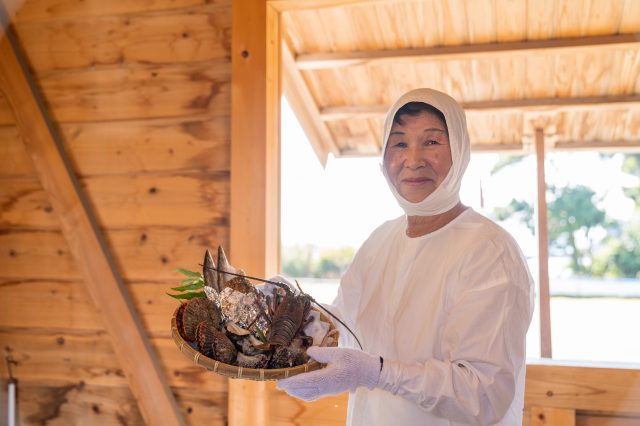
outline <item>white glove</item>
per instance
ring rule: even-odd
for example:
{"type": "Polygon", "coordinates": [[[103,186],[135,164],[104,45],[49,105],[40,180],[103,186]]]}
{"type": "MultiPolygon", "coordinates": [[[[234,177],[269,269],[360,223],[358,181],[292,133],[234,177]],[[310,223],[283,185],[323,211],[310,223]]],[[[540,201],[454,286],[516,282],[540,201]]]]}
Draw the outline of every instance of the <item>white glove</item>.
{"type": "Polygon", "coordinates": [[[377,385],[381,370],[381,362],[380,358],[356,349],[312,346],[307,350],[307,354],[317,361],[323,363],[328,363],[327,367],[307,373],[300,374],[277,382],[277,387],[292,396],[307,401],[312,401],[327,395],[335,395],[346,391],[353,392],[360,386],[365,386],[369,389],[373,389],[377,385]]]}

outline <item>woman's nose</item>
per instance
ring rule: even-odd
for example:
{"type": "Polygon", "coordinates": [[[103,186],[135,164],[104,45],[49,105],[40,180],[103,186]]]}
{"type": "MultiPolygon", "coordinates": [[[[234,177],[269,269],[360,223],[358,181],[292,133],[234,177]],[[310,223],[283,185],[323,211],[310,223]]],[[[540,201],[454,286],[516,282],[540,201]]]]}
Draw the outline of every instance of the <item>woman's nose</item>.
{"type": "Polygon", "coordinates": [[[416,148],[412,147],[407,149],[405,153],[405,167],[412,168],[419,168],[425,166],[425,160],[421,152],[416,148]]]}

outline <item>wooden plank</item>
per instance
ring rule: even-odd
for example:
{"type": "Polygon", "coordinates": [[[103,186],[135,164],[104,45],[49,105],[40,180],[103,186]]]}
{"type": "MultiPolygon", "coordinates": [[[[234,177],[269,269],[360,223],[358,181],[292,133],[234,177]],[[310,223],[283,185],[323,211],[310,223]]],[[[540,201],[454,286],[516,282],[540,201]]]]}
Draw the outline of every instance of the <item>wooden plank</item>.
{"type": "Polygon", "coordinates": [[[0,178],[11,177],[36,176],[36,172],[23,144],[20,138],[19,132],[16,126],[10,125],[0,125],[0,158],[9,160],[3,162],[3,166],[0,170],[0,178]]]}
{"type": "Polygon", "coordinates": [[[0,234],[0,278],[18,279],[29,278],[72,279],[80,279],[80,274],[70,253],[68,245],[59,230],[15,230],[1,229],[0,234]]]}
{"type": "MultiPolygon", "coordinates": [[[[147,227],[110,230],[106,231],[107,244],[113,253],[114,260],[123,277],[130,281],[162,280],[168,282],[175,282],[182,277],[173,270],[180,267],[196,270],[200,268],[199,263],[206,248],[214,249],[219,245],[228,246],[229,236],[228,226],[212,227],[147,227]]],[[[0,229],[0,278],[31,279],[78,280],[80,276],[64,237],[60,230],[24,229],[0,229]]]]}
{"type": "Polygon", "coordinates": [[[627,32],[637,32],[637,30],[640,26],[640,3],[634,0],[625,0],[624,2],[621,20],[618,30],[620,33],[627,32]]]}
{"type": "Polygon", "coordinates": [[[125,278],[130,281],[161,280],[176,282],[181,276],[173,271],[177,268],[185,268],[195,270],[201,269],[199,264],[206,248],[214,249],[219,245],[228,246],[228,226],[219,227],[199,227],[175,229],[150,227],[137,229],[128,229],[108,231],[108,239],[113,251],[116,255],[116,261],[125,278]]]}
{"type": "MultiPolygon", "coordinates": [[[[18,424],[27,425],[35,424],[60,425],[92,425],[121,426],[125,424],[129,426],[142,426],[146,424],[136,407],[136,400],[126,386],[100,386],[81,383],[53,382],[44,384],[30,381],[20,381],[18,394],[19,414],[18,424]]],[[[173,389],[187,425],[200,425],[204,423],[219,426],[224,426],[226,396],[219,392],[202,392],[179,388],[173,389]]]]}
{"type": "Polygon", "coordinates": [[[28,226],[32,225],[41,227],[43,229],[59,229],[59,223],[47,196],[38,180],[33,178],[16,178],[12,179],[2,179],[0,182],[0,227],[19,226],[28,226]]]}
{"type": "MultiPolygon", "coordinates": [[[[76,333],[105,330],[103,324],[81,280],[63,280],[27,278],[5,279],[0,281],[0,293],[3,301],[12,301],[4,303],[0,317],[0,327],[24,330],[39,329],[72,330],[76,333]]],[[[131,294],[131,298],[144,326],[146,334],[153,337],[170,338],[170,319],[179,302],[166,295],[170,288],[177,285],[178,279],[171,281],[147,282],[128,284],[127,289],[131,294]]]]}
{"type": "Polygon", "coordinates": [[[469,35],[469,44],[481,44],[495,43],[497,38],[496,25],[496,16],[497,14],[495,0],[482,0],[467,3],[466,7],[468,19],[467,24],[469,35]]]}
{"type": "Polygon", "coordinates": [[[230,41],[231,8],[228,3],[215,8],[200,8],[187,12],[176,11],[168,14],[149,14],[89,17],[82,19],[49,21],[17,24],[16,29],[18,37],[29,58],[31,68],[38,73],[83,68],[97,68],[108,66],[154,65],[224,60],[229,57],[230,41]]]}
{"type": "Polygon", "coordinates": [[[282,56],[283,60],[282,67],[284,93],[308,139],[311,146],[324,168],[326,164],[329,151],[335,155],[339,153],[332,135],[327,128],[326,124],[321,120],[319,111],[317,106],[309,91],[309,90],[300,73],[293,62],[293,57],[289,48],[284,42],[282,48],[282,56]]]}
{"type": "Polygon", "coordinates": [[[640,422],[640,416],[626,417],[611,415],[604,415],[588,413],[579,413],[576,414],[576,426],[637,426],[640,422]]]}
{"type": "Polygon", "coordinates": [[[302,2],[298,0],[266,0],[266,4],[276,12],[303,10],[311,10],[343,6],[347,7],[365,4],[380,3],[388,3],[396,0],[306,0],[302,2]]]}
{"type": "Polygon", "coordinates": [[[635,34],[620,34],[585,37],[576,37],[557,39],[549,39],[530,41],[508,41],[497,43],[484,43],[444,46],[376,50],[345,52],[329,52],[300,54],[296,58],[296,64],[300,70],[313,70],[327,68],[334,68],[375,63],[385,61],[417,61],[432,60],[449,61],[473,58],[492,57],[499,55],[529,55],[539,53],[559,52],[568,51],[575,52],[581,49],[606,48],[617,48],[623,46],[631,47],[640,43],[635,34]]]}
{"type": "Polygon", "coordinates": [[[164,227],[148,227],[132,229],[111,230],[107,232],[108,243],[115,255],[115,260],[124,277],[129,281],[137,281],[160,280],[175,282],[181,279],[181,275],[173,271],[177,268],[185,268],[198,271],[206,248],[215,250],[218,245],[229,246],[229,230],[227,226],[193,227],[180,228],[164,227]]]}
{"type": "MultiPolygon", "coordinates": [[[[98,176],[80,180],[88,194],[100,225],[104,227],[161,226],[218,226],[227,224],[229,215],[229,186],[227,171],[221,174],[153,175],[127,176],[98,176]],[[188,223],[185,223],[185,212],[189,212],[188,223]]],[[[4,179],[0,189],[0,204],[3,208],[0,212],[0,227],[13,226],[37,227],[44,229],[57,229],[59,225],[58,219],[49,197],[37,180],[28,178],[4,179]]]]}
{"type": "Polygon", "coordinates": [[[227,426],[227,394],[220,392],[202,392],[196,387],[191,389],[179,388],[174,388],[174,393],[181,408],[187,424],[194,426],[206,425],[223,426],[227,426]]]}
{"type": "Polygon", "coordinates": [[[531,407],[531,426],[575,426],[576,422],[575,410],[571,409],[565,409],[542,407],[531,407]]]}
{"type": "MultiPolygon", "coordinates": [[[[281,87],[280,76],[281,50],[280,15],[263,0],[233,2],[232,43],[232,73],[231,178],[230,261],[250,274],[256,276],[269,276],[278,271],[279,259],[279,124],[281,87]],[[251,117],[251,125],[247,126],[247,117],[251,117]]],[[[232,380],[229,384],[228,421],[231,426],[251,425],[265,425],[269,423],[268,391],[265,382],[254,382],[243,380],[232,380]],[[251,405],[253,410],[246,410],[247,404],[251,405]]]]}
{"type": "Polygon", "coordinates": [[[564,140],[560,140],[554,144],[553,151],[569,151],[580,150],[604,152],[609,152],[613,153],[618,152],[637,152],[640,148],[640,138],[634,141],[618,140],[609,141],[607,140],[592,140],[588,141],[580,140],[576,141],[564,140]]]}
{"type": "MultiPolygon", "coordinates": [[[[12,329],[0,328],[0,339],[3,343],[3,349],[17,361],[13,373],[21,380],[44,383],[52,381],[76,383],[81,381],[89,385],[112,386],[127,386],[128,382],[118,362],[109,338],[104,331],[90,331],[39,329],[12,329]]],[[[152,338],[152,344],[159,356],[160,363],[173,389],[196,389],[206,394],[217,392],[227,393],[227,380],[223,377],[213,373],[195,364],[180,352],[172,338],[152,338]]]]}
{"type": "Polygon", "coordinates": [[[40,77],[38,82],[46,99],[48,107],[58,123],[108,121],[166,117],[181,117],[206,114],[211,117],[228,116],[230,100],[230,71],[227,60],[202,63],[128,68],[99,69],[47,74],[40,77]]]}
{"type": "Polygon", "coordinates": [[[506,0],[496,0],[495,5],[496,17],[496,34],[498,42],[513,41],[526,39],[526,2],[506,0]]]}
{"type": "MultiPolygon", "coordinates": [[[[162,338],[171,339],[171,333],[170,322],[174,312],[179,305],[179,301],[168,296],[167,293],[176,293],[169,289],[178,286],[181,278],[177,277],[174,281],[144,282],[127,283],[127,288],[131,295],[134,305],[139,313],[147,334],[155,338],[162,338]]],[[[178,351],[182,358],[187,358],[178,351]]]]}
{"type": "Polygon", "coordinates": [[[124,176],[98,176],[82,180],[83,186],[89,196],[99,223],[104,227],[160,226],[212,226],[227,225],[229,216],[229,187],[228,174],[223,172],[208,174],[162,175],[142,175],[134,177],[124,176]]]}
{"type": "MultiPolygon", "coordinates": [[[[81,280],[63,280],[27,278],[0,280],[0,293],[2,300],[11,302],[4,303],[0,317],[0,328],[14,328],[27,331],[38,329],[70,330],[76,333],[86,333],[104,330],[103,324],[81,280]]],[[[128,283],[127,288],[131,295],[132,301],[140,317],[147,335],[160,338],[170,338],[170,320],[179,302],[167,295],[171,288],[178,285],[179,278],[171,281],[145,282],[128,283]]]]}
{"type": "Polygon", "coordinates": [[[523,80],[519,82],[524,88],[524,92],[525,98],[551,98],[555,97],[555,87],[548,82],[554,81],[556,72],[555,65],[555,55],[530,55],[522,62],[525,62],[525,75],[523,80]]]}
{"type": "Polygon", "coordinates": [[[301,400],[289,397],[284,391],[275,390],[270,394],[273,415],[271,421],[273,426],[307,425],[326,426],[337,426],[344,425],[347,412],[347,394],[326,397],[320,400],[311,403],[307,403],[301,400]]]}
{"type": "Polygon", "coordinates": [[[173,389],[183,389],[201,393],[205,398],[207,394],[217,393],[224,394],[224,403],[216,409],[226,414],[227,408],[227,400],[226,395],[228,391],[228,379],[225,377],[212,372],[196,364],[189,358],[179,350],[172,338],[152,338],[152,343],[160,358],[161,364],[170,382],[173,389]]]}
{"type": "Polygon", "coordinates": [[[22,330],[41,327],[59,329],[73,329],[78,331],[95,332],[104,328],[100,318],[83,283],[79,280],[72,281],[67,280],[15,278],[14,280],[4,279],[0,281],[0,298],[3,302],[0,311],[0,325],[3,329],[14,328],[22,330]]]}
{"type": "Polygon", "coordinates": [[[545,165],[544,167],[545,155],[544,129],[540,128],[535,128],[535,146],[537,170],[536,172],[537,180],[537,201],[536,205],[537,217],[538,257],[539,268],[538,273],[540,318],[541,357],[552,358],[552,345],[550,311],[549,280],[548,264],[549,252],[547,209],[546,194],[545,165]]]}
{"type": "MultiPolygon", "coordinates": [[[[230,166],[230,121],[229,117],[211,118],[186,117],[179,119],[163,119],[117,122],[68,124],[60,127],[66,150],[71,158],[78,176],[89,176],[109,174],[139,174],[159,172],[199,172],[228,171],[230,166]]],[[[16,126],[0,126],[0,158],[11,158],[0,171],[0,178],[19,176],[36,176],[36,172],[21,140],[16,126]]]]}
{"type": "Polygon", "coordinates": [[[18,424],[25,425],[39,424],[60,425],[96,424],[114,426],[121,425],[126,420],[126,425],[145,425],[144,421],[129,388],[125,386],[103,386],[87,385],[81,382],[71,383],[66,382],[46,384],[20,381],[19,385],[18,400],[18,424]]]}
{"type": "Polygon", "coordinates": [[[0,84],[12,107],[25,144],[33,159],[44,187],[50,195],[53,207],[59,217],[65,237],[84,278],[93,300],[113,341],[117,356],[129,380],[132,391],[138,402],[143,416],[149,423],[184,424],[176,403],[165,381],[151,347],[145,336],[140,322],[131,304],[122,282],[99,233],[86,200],[63,152],[59,138],[52,132],[54,128],[32,81],[24,59],[17,50],[17,41],[8,33],[0,42],[0,84]]]}
{"type": "Polygon", "coordinates": [[[3,94],[2,90],[0,88],[0,126],[11,125],[15,124],[15,119],[12,111],[7,99],[3,94]]]}
{"type": "MultiPolygon", "coordinates": [[[[465,102],[461,102],[461,106],[468,112],[482,111],[486,112],[517,111],[552,111],[575,110],[588,110],[614,108],[634,107],[640,104],[640,95],[630,95],[597,96],[585,97],[551,98],[532,98],[465,102]]],[[[363,118],[384,116],[388,107],[384,105],[352,105],[339,107],[326,107],[320,109],[320,117],[325,121],[349,119],[355,117],[363,118]]]]}
{"type": "Polygon", "coordinates": [[[531,412],[530,408],[525,408],[523,411],[522,426],[531,426],[531,412]]]}
{"type": "Polygon", "coordinates": [[[562,364],[554,360],[554,364],[528,364],[525,391],[525,407],[549,407],[591,411],[603,411],[614,412],[620,415],[628,414],[637,416],[640,412],[640,369],[586,367],[577,365],[562,364]]]}
{"type": "Polygon", "coordinates": [[[557,11],[558,1],[542,1],[540,2],[526,2],[526,30],[527,32],[526,39],[531,40],[549,39],[558,36],[553,25],[549,25],[559,13],[557,11]]]}
{"type": "Polygon", "coordinates": [[[164,172],[199,172],[228,171],[230,166],[230,117],[225,116],[214,118],[187,117],[173,120],[165,119],[100,123],[84,123],[63,125],[61,129],[69,155],[73,160],[75,170],[81,176],[87,176],[103,174],[120,174],[164,172]]]}
{"type": "Polygon", "coordinates": [[[14,22],[22,23],[27,22],[60,19],[72,19],[103,16],[129,14],[143,12],[152,12],[173,11],[188,8],[201,8],[211,4],[226,4],[228,0],[147,0],[143,2],[133,2],[126,0],[111,0],[107,2],[100,0],[29,0],[21,2],[14,22]]]}

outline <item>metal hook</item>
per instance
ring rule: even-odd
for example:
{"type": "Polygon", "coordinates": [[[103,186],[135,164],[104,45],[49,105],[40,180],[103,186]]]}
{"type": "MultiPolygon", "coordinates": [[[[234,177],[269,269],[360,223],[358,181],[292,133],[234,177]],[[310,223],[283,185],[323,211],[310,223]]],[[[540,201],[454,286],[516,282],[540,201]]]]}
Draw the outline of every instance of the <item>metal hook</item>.
{"type": "Polygon", "coordinates": [[[17,365],[19,363],[15,360],[14,360],[12,356],[8,355],[5,358],[10,383],[11,382],[15,382],[15,378],[14,378],[12,373],[11,364],[13,364],[17,365]]]}

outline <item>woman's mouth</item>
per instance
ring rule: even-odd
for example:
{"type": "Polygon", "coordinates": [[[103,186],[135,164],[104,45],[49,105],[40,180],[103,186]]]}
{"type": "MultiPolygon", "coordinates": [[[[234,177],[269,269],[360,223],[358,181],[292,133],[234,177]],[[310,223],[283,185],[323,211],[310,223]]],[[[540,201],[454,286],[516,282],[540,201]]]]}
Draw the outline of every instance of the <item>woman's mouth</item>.
{"type": "Polygon", "coordinates": [[[414,177],[410,178],[406,178],[402,179],[402,183],[412,186],[417,186],[425,183],[431,181],[431,179],[426,177],[414,177]]]}

